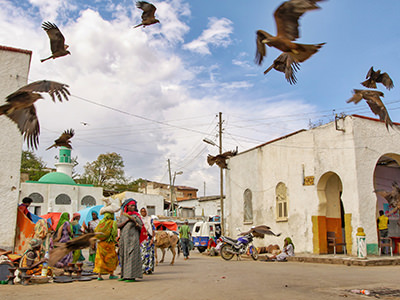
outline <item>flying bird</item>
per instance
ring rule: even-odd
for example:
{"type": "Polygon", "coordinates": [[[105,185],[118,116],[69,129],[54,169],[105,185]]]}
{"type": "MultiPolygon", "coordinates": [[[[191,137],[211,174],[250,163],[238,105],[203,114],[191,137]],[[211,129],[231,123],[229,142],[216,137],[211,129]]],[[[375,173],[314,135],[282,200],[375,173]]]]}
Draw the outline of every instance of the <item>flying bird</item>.
{"type": "Polygon", "coordinates": [[[97,235],[101,235],[103,233],[87,233],[73,239],[65,243],[55,243],[56,248],[49,252],[49,263],[48,261],[49,266],[53,266],[66,255],[70,252],[76,250],[87,248],[91,246],[98,240],[97,235]]]}
{"type": "Polygon", "coordinates": [[[53,147],[59,147],[63,146],[67,148],[72,149],[72,148],[70,140],[74,135],[74,130],[72,129],[68,129],[70,130],[65,130],[59,138],[55,140],[53,145],[52,145],[45,150],[47,150],[51,149],[53,147]]]}
{"type": "Polygon", "coordinates": [[[231,157],[236,155],[238,153],[237,149],[234,151],[228,151],[221,154],[215,155],[217,156],[208,155],[207,160],[208,163],[211,167],[214,163],[217,164],[220,168],[227,169],[227,165],[226,160],[227,159],[231,157]]]}
{"type": "Polygon", "coordinates": [[[266,48],[265,44],[286,53],[289,53],[296,62],[299,63],[303,62],[309,58],[319,50],[325,43],[315,44],[304,44],[294,43],[293,41],[300,37],[299,32],[299,18],[307,11],[318,9],[320,8],[316,3],[324,0],[290,0],[282,3],[276,10],[274,14],[275,21],[277,28],[277,35],[274,36],[262,30],[258,30],[256,41],[257,48],[255,60],[257,64],[261,65],[263,60],[266,55],[266,48]]]}
{"type": "Polygon", "coordinates": [[[363,99],[365,99],[371,110],[375,115],[378,115],[381,121],[385,122],[387,130],[390,125],[393,129],[393,123],[389,116],[388,112],[380,97],[384,97],[384,93],[379,91],[371,90],[364,90],[354,89],[353,91],[354,95],[346,103],[354,102],[356,104],[363,99]]]}
{"type": "Polygon", "coordinates": [[[47,60],[52,58],[55,59],[55,58],[64,56],[71,53],[67,50],[69,46],[64,43],[65,39],[63,35],[57,26],[53,23],[47,21],[42,23],[42,27],[46,32],[50,40],[50,44],[52,55],[47,58],[43,59],[41,59],[41,63],[47,60]]]}
{"type": "Polygon", "coordinates": [[[386,72],[382,73],[381,74],[381,70],[375,71],[374,71],[373,67],[371,67],[366,76],[367,80],[361,83],[364,86],[368,88],[377,88],[376,82],[377,83],[381,83],[389,90],[394,87],[393,81],[390,77],[386,72]]]}
{"type": "Polygon", "coordinates": [[[6,104],[0,106],[0,115],[4,114],[17,124],[20,131],[24,136],[24,140],[27,140],[28,147],[37,149],[39,141],[40,128],[34,104],[38,99],[44,99],[40,93],[49,93],[54,103],[56,96],[61,103],[63,96],[67,101],[70,94],[67,88],[68,85],[52,81],[42,80],[31,83],[20,88],[16,91],[6,97],[6,104]]]}
{"type": "Polygon", "coordinates": [[[264,225],[259,225],[257,226],[253,226],[250,230],[246,232],[240,233],[240,235],[245,235],[251,233],[252,233],[253,236],[259,238],[264,238],[265,235],[271,235],[279,237],[281,234],[282,233],[277,234],[273,233],[270,229],[272,229],[268,226],[264,225]]]}
{"type": "Polygon", "coordinates": [[[143,10],[143,12],[141,16],[142,20],[142,22],[134,27],[135,28],[141,26],[145,27],[156,23],[160,23],[160,21],[159,20],[155,18],[155,15],[156,7],[152,4],[145,1],[137,1],[136,3],[136,7],[142,10],[143,10]]]}
{"type": "Polygon", "coordinates": [[[299,64],[297,60],[289,53],[283,53],[275,59],[273,63],[269,68],[264,71],[264,74],[266,74],[273,68],[278,71],[284,73],[285,75],[286,80],[291,84],[296,84],[297,80],[295,73],[300,69],[299,64]]]}

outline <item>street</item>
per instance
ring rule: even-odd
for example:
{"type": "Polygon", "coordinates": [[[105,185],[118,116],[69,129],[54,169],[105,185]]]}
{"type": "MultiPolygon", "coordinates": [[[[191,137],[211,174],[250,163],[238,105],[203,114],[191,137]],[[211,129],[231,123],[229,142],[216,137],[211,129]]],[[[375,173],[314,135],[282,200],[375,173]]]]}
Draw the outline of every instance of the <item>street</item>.
{"type": "MultiPolygon", "coordinates": [[[[369,289],[386,288],[397,289],[400,276],[400,268],[396,266],[366,267],[292,262],[273,262],[255,261],[246,258],[239,261],[234,258],[230,261],[225,261],[219,257],[211,257],[200,254],[196,250],[191,252],[190,260],[184,261],[182,254],[173,266],[169,265],[171,256],[166,256],[166,262],[158,266],[154,274],[145,276],[142,280],[132,283],[127,283],[109,279],[104,275],[105,281],[93,280],[89,282],[59,283],[51,283],[27,286],[17,285],[0,285],[0,296],[1,300],[26,299],[32,300],[53,298],[72,299],[177,299],[280,299],[366,299],[364,295],[352,294],[347,290],[356,289],[369,289]]],[[[389,297],[379,299],[395,299],[389,297]]]]}

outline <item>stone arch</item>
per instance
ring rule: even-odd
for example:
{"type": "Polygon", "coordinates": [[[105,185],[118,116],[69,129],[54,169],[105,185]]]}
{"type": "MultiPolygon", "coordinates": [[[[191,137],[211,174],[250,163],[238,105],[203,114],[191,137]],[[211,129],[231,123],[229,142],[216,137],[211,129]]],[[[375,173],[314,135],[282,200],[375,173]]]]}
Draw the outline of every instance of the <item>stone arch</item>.
{"type": "MultiPolygon", "coordinates": [[[[345,238],[343,228],[345,223],[344,216],[344,207],[341,198],[343,187],[340,177],[334,172],[329,171],[321,176],[317,184],[317,193],[319,201],[318,210],[318,215],[313,217],[313,239],[314,253],[322,254],[333,253],[333,249],[328,249],[327,244],[327,231],[335,232],[338,242],[342,242],[345,238]]],[[[339,246],[338,251],[343,250],[339,246]]],[[[351,249],[348,244],[347,250],[351,249]]]]}
{"type": "Polygon", "coordinates": [[[84,206],[88,207],[93,206],[97,205],[96,204],[96,201],[94,197],[90,195],[87,195],[83,197],[81,201],[81,205],[84,206]]]}
{"type": "MultiPolygon", "coordinates": [[[[400,155],[393,153],[386,153],[381,156],[377,161],[375,167],[373,177],[374,190],[382,190],[390,192],[392,189],[392,184],[395,182],[400,185],[400,155]]],[[[388,217],[390,221],[388,225],[389,232],[389,236],[396,237],[400,236],[400,226],[397,225],[397,221],[400,220],[400,213],[397,212],[392,215],[388,217]]],[[[389,204],[383,197],[376,193],[376,217],[373,221],[375,226],[376,219],[379,215],[379,210],[383,210],[387,216],[393,208],[389,204]]],[[[376,243],[367,244],[367,253],[378,254],[378,231],[376,237],[376,243]]]]}
{"type": "Polygon", "coordinates": [[[58,205],[70,205],[72,202],[70,197],[66,194],[59,194],[55,199],[55,204],[58,205]]]}
{"type": "Polygon", "coordinates": [[[29,195],[29,199],[30,197],[33,201],[33,203],[44,203],[44,198],[40,193],[34,192],[29,195]]]}

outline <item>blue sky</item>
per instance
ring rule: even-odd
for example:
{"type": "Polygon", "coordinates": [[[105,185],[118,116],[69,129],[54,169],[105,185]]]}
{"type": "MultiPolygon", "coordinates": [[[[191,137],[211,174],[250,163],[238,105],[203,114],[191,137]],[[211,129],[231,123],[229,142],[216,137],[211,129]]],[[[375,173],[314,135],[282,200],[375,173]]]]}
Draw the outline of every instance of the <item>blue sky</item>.
{"type": "Polygon", "coordinates": [[[176,180],[177,184],[197,187],[201,196],[204,192],[202,183],[206,181],[206,194],[218,194],[219,171],[217,167],[209,167],[206,162],[207,153],[216,154],[217,149],[201,142],[205,136],[217,142],[217,114],[221,110],[224,121],[224,150],[230,150],[238,146],[240,152],[272,139],[309,126],[309,123],[327,122],[333,119],[333,112],[373,116],[365,102],[356,105],[345,103],[354,88],[363,88],[360,84],[371,66],[389,73],[396,85],[390,92],[379,87],[385,94],[384,100],[393,122],[400,119],[397,81],[400,77],[399,58],[400,35],[397,15],[400,10],[400,2],[396,0],[377,1],[371,0],[333,0],[320,2],[321,9],[306,13],[300,20],[300,43],[327,43],[320,51],[300,66],[297,85],[291,85],[284,79],[284,75],[273,70],[266,77],[262,73],[280,53],[269,47],[262,67],[254,64],[256,30],[262,29],[272,34],[277,33],[272,13],[283,1],[182,0],[152,1],[157,7],[156,14],[161,23],[145,28],[131,28],[140,22],[141,11],[135,8],[134,1],[0,0],[0,45],[33,50],[29,80],[50,79],[69,84],[73,95],[68,103],[55,104],[47,100],[38,101],[37,108],[42,129],[38,154],[51,166],[57,153],[43,150],[65,129],[74,127],[76,134],[72,142],[79,164],[78,171],[82,172],[83,165],[96,159],[100,153],[117,152],[124,158],[126,174],[135,180],[140,177],[157,181],[168,182],[167,159],[171,160],[172,171],[184,171],[176,180]],[[39,59],[48,56],[50,52],[47,36],[40,26],[43,21],[55,22],[64,34],[72,55],[41,64],[39,59]],[[81,122],[90,123],[84,127],[81,122]]]}

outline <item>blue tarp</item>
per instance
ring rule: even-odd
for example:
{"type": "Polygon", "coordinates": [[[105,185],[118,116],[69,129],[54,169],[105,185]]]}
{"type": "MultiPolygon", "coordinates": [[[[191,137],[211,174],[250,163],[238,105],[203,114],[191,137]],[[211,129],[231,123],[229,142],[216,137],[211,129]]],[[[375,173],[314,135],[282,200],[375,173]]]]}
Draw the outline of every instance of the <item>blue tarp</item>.
{"type": "Polygon", "coordinates": [[[98,216],[100,220],[103,218],[103,215],[100,215],[100,209],[105,206],[103,205],[96,205],[98,206],[94,206],[88,207],[77,212],[80,213],[81,217],[79,223],[79,224],[81,227],[84,221],[87,226],[88,224],[88,222],[92,221],[92,213],[93,211],[97,212],[98,216]]]}

